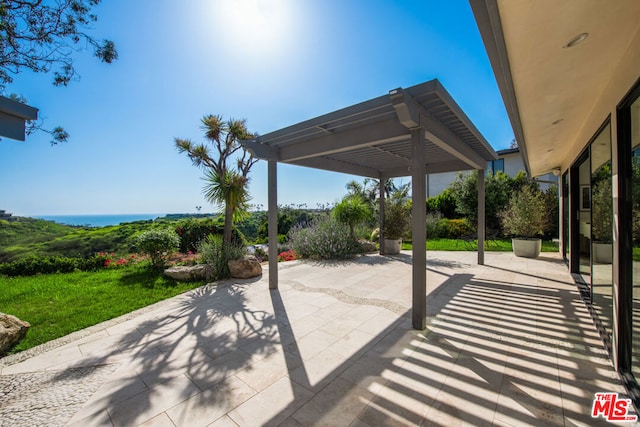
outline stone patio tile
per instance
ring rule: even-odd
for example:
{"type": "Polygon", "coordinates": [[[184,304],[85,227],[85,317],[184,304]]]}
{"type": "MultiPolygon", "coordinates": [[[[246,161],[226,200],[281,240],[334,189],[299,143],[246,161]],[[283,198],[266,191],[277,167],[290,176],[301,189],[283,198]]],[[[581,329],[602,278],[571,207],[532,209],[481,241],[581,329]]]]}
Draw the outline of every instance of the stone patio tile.
{"type": "Polygon", "coordinates": [[[236,376],[249,385],[255,390],[259,392],[270,386],[296,369],[302,364],[302,360],[296,355],[282,351],[277,351],[262,359],[252,364],[245,369],[236,373],[236,376]]]}
{"type": "Polygon", "coordinates": [[[346,359],[344,357],[329,350],[324,350],[312,358],[303,362],[301,366],[288,373],[290,378],[308,389],[314,391],[320,390],[336,378],[355,361],[346,359]]]}
{"type": "Polygon", "coordinates": [[[288,377],[283,377],[269,387],[257,394],[229,413],[228,415],[234,422],[240,426],[249,426],[278,425],[282,422],[313,396],[313,393],[300,385],[288,377]]]}
{"type": "Polygon", "coordinates": [[[113,427],[110,417],[106,409],[103,409],[90,414],[87,417],[79,419],[77,417],[73,417],[66,425],[68,427],[113,427]]]}
{"type": "Polygon", "coordinates": [[[60,349],[55,349],[39,355],[30,358],[22,362],[2,368],[2,375],[8,375],[20,373],[33,372],[43,370],[51,369],[57,366],[72,364],[77,360],[82,358],[82,354],[77,346],[70,346],[60,349]]]}
{"type": "Polygon", "coordinates": [[[359,330],[371,334],[377,335],[386,331],[389,331],[399,325],[403,320],[405,319],[397,314],[384,310],[372,318],[360,324],[357,328],[359,330]]]}
{"type": "Polygon", "coordinates": [[[429,406],[431,400],[427,399],[420,393],[410,390],[405,389],[399,384],[391,383],[387,383],[364,409],[358,414],[358,420],[368,425],[377,426],[381,425],[390,426],[420,425],[429,406]]]}
{"type": "Polygon", "coordinates": [[[213,387],[221,381],[238,373],[247,368],[252,361],[251,355],[238,350],[239,351],[224,354],[224,355],[213,359],[204,366],[205,369],[202,372],[194,370],[186,374],[199,389],[204,390],[213,387]]]}
{"type": "Polygon", "coordinates": [[[106,412],[108,407],[114,405],[131,398],[138,394],[148,390],[147,386],[139,377],[135,372],[126,372],[116,371],[111,379],[99,388],[96,392],[72,418],[71,422],[79,421],[84,419],[88,421],[94,419],[99,420],[106,412]]]}
{"type": "Polygon", "coordinates": [[[292,415],[298,422],[305,426],[339,426],[348,425],[355,420],[361,411],[367,406],[374,396],[373,394],[342,379],[337,378],[315,396],[292,415]]]}
{"type": "Polygon", "coordinates": [[[338,301],[333,304],[327,307],[316,313],[315,317],[319,320],[324,322],[328,322],[332,321],[337,318],[344,318],[345,316],[349,317],[349,313],[355,308],[355,305],[338,301]]]}
{"type": "Polygon", "coordinates": [[[328,349],[342,356],[346,359],[359,357],[370,349],[380,338],[365,332],[358,330],[353,330],[342,337],[337,341],[327,348],[328,349]]]}
{"type": "Polygon", "coordinates": [[[336,337],[341,338],[355,329],[360,326],[363,322],[357,319],[353,319],[347,314],[336,318],[324,323],[319,329],[320,330],[328,333],[336,337]]]}
{"type": "Polygon", "coordinates": [[[137,427],[175,427],[175,424],[171,420],[165,412],[164,412],[138,425],[137,427]]]}
{"type": "Polygon", "coordinates": [[[108,407],[109,413],[114,426],[127,426],[136,425],[148,420],[186,400],[191,397],[200,393],[200,389],[184,375],[180,376],[140,393],[129,399],[112,406],[108,407]]]}
{"type": "Polygon", "coordinates": [[[323,324],[323,320],[317,316],[313,315],[310,315],[303,318],[295,320],[291,319],[288,319],[288,324],[291,331],[297,340],[304,338],[305,336],[321,327],[323,324]]]}
{"type": "Polygon", "coordinates": [[[214,422],[208,425],[207,427],[238,427],[238,425],[227,415],[225,415],[214,422]]]}
{"type": "MultiPolygon", "coordinates": [[[[336,337],[326,332],[319,330],[315,330],[296,340],[295,345],[297,351],[301,356],[303,360],[308,360],[327,348],[337,341],[336,337]]],[[[285,347],[285,350],[289,349],[290,350],[293,344],[285,347]]]]}
{"type": "Polygon", "coordinates": [[[166,411],[169,417],[176,426],[205,426],[213,422],[241,404],[256,394],[256,391],[235,376],[231,376],[212,387],[194,395],[180,403],[172,407],[166,411]]]}
{"type": "Polygon", "coordinates": [[[348,381],[374,394],[378,393],[381,387],[387,383],[397,368],[393,363],[393,359],[385,358],[375,353],[369,352],[356,360],[345,370],[339,376],[343,379],[348,381]]]}

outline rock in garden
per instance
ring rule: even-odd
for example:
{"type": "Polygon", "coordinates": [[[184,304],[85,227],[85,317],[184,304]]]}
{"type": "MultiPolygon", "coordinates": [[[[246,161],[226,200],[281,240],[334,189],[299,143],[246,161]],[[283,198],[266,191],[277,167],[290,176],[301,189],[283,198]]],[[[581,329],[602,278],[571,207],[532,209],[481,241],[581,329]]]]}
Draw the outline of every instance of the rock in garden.
{"type": "Polygon", "coordinates": [[[208,275],[208,266],[204,264],[199,264],[192,266],[175,266],[164,270],[164,274],[168,277],[178,281],[186,281],[205,280],[208,275]]]}
{"type": "Polygon", "coordinates": [[[23,321],[12,315],[0,313],[0,355],[3,354],[16,344],[23,339],[30,327],[29,323],[23,321]]]}
{"type": "Polygon", "coordinates": [[[359,240],[359,243],[361,248],[363,252],[367,253],[372,252],[376,252],[377,250],[375,243],[367,240],[359,240]]]}
{"type": "Polygon", "coordinates": [[[262,273],[262,268],[259,262],[255,256],[250,255],[240,259],[234,260],[230,260],[228,263],[232,278],[238,278],[245,279],[260,276],[262,273]]]}

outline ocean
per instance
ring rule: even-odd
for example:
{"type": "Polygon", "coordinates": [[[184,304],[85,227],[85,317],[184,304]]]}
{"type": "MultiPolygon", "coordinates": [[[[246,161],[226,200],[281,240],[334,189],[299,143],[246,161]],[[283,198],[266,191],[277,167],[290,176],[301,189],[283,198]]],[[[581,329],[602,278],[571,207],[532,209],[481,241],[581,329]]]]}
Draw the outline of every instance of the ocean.
{"type": "Polygon", "coordinates": [[[53,221],[57,223],[69,225],[99,227],[104,226],[117,225],[124,222],[129,222],[153,219],[166,216],[163,214],[124,214],[114,215],[102,214],[100,215],[51,215],[33,216],[35,218],[53,221]]]}

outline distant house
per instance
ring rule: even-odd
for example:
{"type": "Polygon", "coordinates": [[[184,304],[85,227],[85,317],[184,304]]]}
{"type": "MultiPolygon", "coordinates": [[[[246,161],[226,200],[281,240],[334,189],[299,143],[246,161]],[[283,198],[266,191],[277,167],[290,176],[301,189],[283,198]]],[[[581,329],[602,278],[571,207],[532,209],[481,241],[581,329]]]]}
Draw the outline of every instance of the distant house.
{"type": "MultiPolygon", "coordinates": [[[[518,148],[503,149],[496,152],[500,158],[489,162],[486,169],[487,174],[492,173],[503,172],[509,176],[514,178],[520,171],[525,172],[525,166],[520,152],[518,148]]],[[[438,195],[449,186],[456,176],[458,172],[449,172],[443,173],[427,174],[427,197],[433,197],[438,195]]],[[[542,190],[546,190],[549,186],[553,184],[557,185],[559,179],[551,173],[548,173],[535,178],[542,190]]]]}
{"type": "Polygon", "coordinates": [[[8,213],[4,210],[0,210],[0,220],[12,221],[16,221],[17,219],[17,217],[13,217],[11,213],[8,213]]]}

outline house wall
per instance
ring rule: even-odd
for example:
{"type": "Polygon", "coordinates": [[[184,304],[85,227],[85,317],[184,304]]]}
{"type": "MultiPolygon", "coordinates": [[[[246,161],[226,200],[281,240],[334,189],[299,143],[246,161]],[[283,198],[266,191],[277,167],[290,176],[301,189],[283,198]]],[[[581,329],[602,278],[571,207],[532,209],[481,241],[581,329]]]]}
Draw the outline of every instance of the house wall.
{"type": "MultiPolygon", "coordinates": [[[[445,173],[427,174],[427,197],[435,197],[444,191],[453,181],[459,172],[447,172],[445,173]]],[[[498,150],[499,159],[504,159],[504,172],[511,177],[515,177],[520,172],[525,170],[525,166],[521,154],[518,152],[502,154],[498,150]]],[[[552,184],[558,185],[558,177],[550,173],[533,178],[539,182],[539,186],[544,192],[552,184]]],[[[470,171],[463,171],[462,174],[470,173],[470,171]]]]}
{"type": "MultiPolygon", "coordinates": [[[[576,134],[575,140],[571,141],[572,147],[570,153],[562,162],[562,174],[575,164],[578,157],[586,148],[600,127],[608,120],[611,126],[613,217],[613,254],[612,299],[613,308],[611,330],[611,350],[615,367],[621,372],[630,369],[630,346],[633,339],[630,332],[631,315],[628,300],[631,295],[631,276],[624,271],[626,267],[629,272],[631,268],[624,265],[630,263],[630,259],[626,260],[622,252],[630,249],[622,246],[623,235],[630,235],[631,231],[624,226],[620,210],[626,196],[621,193],[620,183],[622,178],[620,173],[619,156],[630,156],[632,153],[623,153],[618,138],[618,118],[617,107],[627,94],[640,79],[640,30],[631,39],[623,58],[604,84],[600,97],[595,100],[589,100],[593,107],[582,127],[576,134]]],[[[561,220],[561,228],[569,226],[561,220]]],[[[560,211],[564,209],[562,197],[560,211]]],[[[560,236],[566,235],[561,229],[560,236]]],[[[575,248],[571,248],[574,257],[575,248]]]]}

